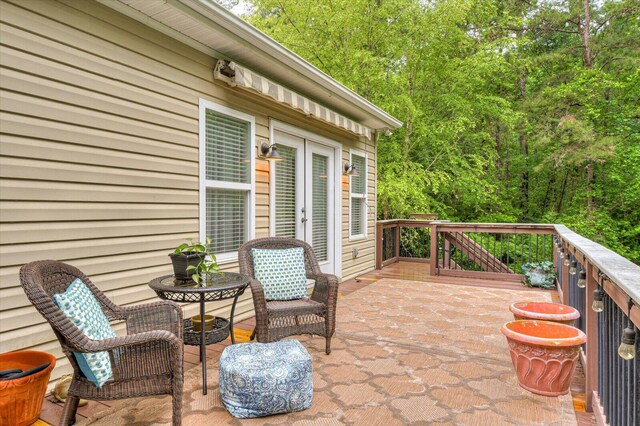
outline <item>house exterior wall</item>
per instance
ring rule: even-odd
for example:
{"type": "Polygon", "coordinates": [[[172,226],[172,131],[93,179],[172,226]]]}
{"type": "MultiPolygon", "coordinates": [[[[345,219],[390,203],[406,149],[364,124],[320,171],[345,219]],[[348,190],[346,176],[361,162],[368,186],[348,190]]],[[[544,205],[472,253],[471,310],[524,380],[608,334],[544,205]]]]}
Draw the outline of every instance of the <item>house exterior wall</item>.
{"type": "MultiPolygon", "coordinates": [[[[18,272],[21,265],[37,259],[58,259],[80,268],[116,303],[126,305],[156,300],[155,293],[146,285],[151,278],[172,272],[167,254],[187,237],[198,238],[198,103],[203,98],[255,116],[257,141],[268,139],[270,117],[342,143],[345,162],[352,147],[368,153],[368,187],[369,193],[368,238],[349,242],[349,190],[347,177],[342,176],[342,280],[374,268],[375,234],[375,144],[319,122],[253,94],[230,88],[212,78],[215,59],[95,2],[79,0],[40,1],[0,1],[1,25],[0,70],[0,352],[29,348],[49,352],[61,358],[63,354],[49,326],[32,307],[20,287],[18,272]],[[354,260],[351,252],[355,247],[361,254],[354,260]]],[[[255,237],[269,236],[269,164],[256,159],[255,237]]],[[[253,315],[249,290],[238,303],[237,320],[253,315]]],[[[230,303],[208,304],[208,309],[216,315],[228,315],[230,303]]],[[[52,379],[71,371],[66,359],[60,359],[52,379]]],[[[185,316],[196,314],[197,305],[184,305],[185,316]]],[[[237,270],[237,263],[223,264],[223,270],[237,270]]]]}

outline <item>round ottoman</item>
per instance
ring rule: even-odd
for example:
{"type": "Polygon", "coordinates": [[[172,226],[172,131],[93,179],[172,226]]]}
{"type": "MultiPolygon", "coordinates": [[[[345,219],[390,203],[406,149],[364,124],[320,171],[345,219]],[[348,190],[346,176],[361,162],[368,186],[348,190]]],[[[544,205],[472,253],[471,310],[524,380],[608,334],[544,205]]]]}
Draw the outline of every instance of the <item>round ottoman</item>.
{"type": "Polygon", "coordinates": [[[224,349],[219,362],[219,386],[222,400],[229,412],[236,418],[250,418],[304,410],[311,406],[313,397],[312,366],[311,356],[299,341],[291,339],[270,343],[253,343],[235,344],[224,349]]]}

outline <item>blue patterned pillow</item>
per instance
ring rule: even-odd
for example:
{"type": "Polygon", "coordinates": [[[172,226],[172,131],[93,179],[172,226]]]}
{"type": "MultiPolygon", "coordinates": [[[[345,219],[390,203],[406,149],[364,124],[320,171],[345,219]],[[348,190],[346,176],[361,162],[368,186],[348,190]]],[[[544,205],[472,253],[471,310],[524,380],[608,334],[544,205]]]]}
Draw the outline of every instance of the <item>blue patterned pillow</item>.
{"type": "Polygon", "coordinates": [[[304,249],[299,247],[298,248],[280,249],[252,249],[255,277],[262,285],[267,300],[289,300],[307,297],[307,282],[304,258],[304,249]]]}
{"type": "MultiPolygon", "coordinates": [[[[115,333],[96,299],[84,282],[76,278],[64,293],[54,294],[53,298],[55,303],[68,318],[88,337],[93,340],[102,340],[108,338],[116,337],[115,333]]],[[[73,352],[79,367],[87,379],[91,381],[99,388],[112,377],[112,369],[108,351],[96,353],[85,353],[73,352]]]]}

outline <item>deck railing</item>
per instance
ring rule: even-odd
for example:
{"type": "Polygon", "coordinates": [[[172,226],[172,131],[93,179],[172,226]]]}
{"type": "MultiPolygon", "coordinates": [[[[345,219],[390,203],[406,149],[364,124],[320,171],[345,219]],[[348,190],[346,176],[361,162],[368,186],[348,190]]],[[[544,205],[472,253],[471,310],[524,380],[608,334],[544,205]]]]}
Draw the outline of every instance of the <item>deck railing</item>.
{"type": "Polygon", "coordinates": [[[549,261],[554,265],[557,276],[557,287],[562,303],[573,306],[581,312],[581,319],[574,324],[588,335],[581,356],[586,378],[586,409],[595,413],[598,424],[621,425],[640,425],[640,336],[637,331],[640,326],[640,267],[608,249],[575,233],[562,225],[542,224],[482,224],[439,221],[394,219],[377,223],[376,268],[381,269],[388,264],[400,261],[428,262],[430,274],[474,278],[522,281],[524,269],[528,263],[549,261]],[[626,361],[617,354],[623,331],[630,323],[636,332],[636,358],[626,361]],[[594,299],[602,294],[603,312],[597,312],[592,308],[594,299]],[[585,280],[579,283],[582,270],[585,280]]]}

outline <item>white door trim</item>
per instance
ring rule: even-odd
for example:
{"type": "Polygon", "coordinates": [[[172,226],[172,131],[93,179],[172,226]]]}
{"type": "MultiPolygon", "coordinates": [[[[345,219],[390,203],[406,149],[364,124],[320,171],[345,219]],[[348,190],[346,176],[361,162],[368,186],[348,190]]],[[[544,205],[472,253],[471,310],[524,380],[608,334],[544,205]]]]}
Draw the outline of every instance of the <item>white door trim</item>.
{"type": "MultiPolygon", "coordinates": [[[[335,197],[334,202],[335,209],[334,216],[334,272],[336,276],[341,277],[342,273],[342,229],[343,225],[342,212],[342,144],[330,139],[281,121],[270,118],[269,123],[269,144],[275,143],[275,131],[278,130],[323,145],[333,148],[334,152],[335,197]]],[[[269,232],[270,236],[275,236],[275,171],[274,164],[270,162],[269,209],[270,209],[269,232]]]]}

